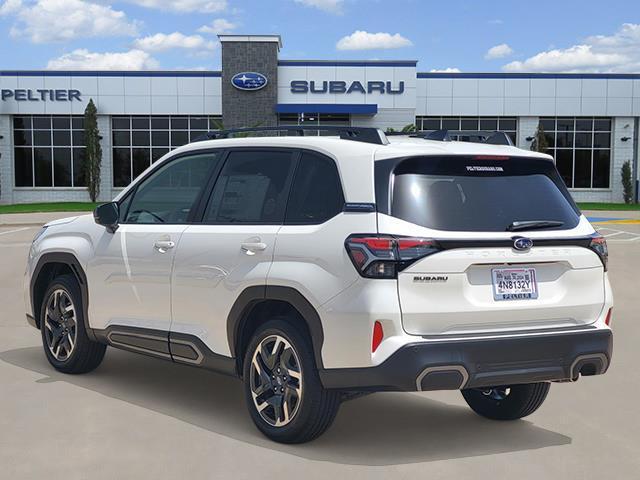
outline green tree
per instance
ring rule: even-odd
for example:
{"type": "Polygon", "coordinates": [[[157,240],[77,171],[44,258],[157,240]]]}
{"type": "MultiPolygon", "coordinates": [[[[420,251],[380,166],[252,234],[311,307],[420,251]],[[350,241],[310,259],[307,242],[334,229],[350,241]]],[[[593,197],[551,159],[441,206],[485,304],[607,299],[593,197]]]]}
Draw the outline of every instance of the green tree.
{"type": "MultiPolygon", "coordinates": [[[[413,124],[407,124],[399,131],[402,133],[414,133],[416,130],[416,126],[413,124]]],[[[388,127],[386,130],[386,133],[397,133],[398,131],[392,127],[388,127]]]]}
{"type": "Polygon", "coordinates": [[[623,188],[623,198],[625,203],[628,204],[632,203],[633,195],[633,188],[632,173],[630,161],[625,161],[621,168],[621,180],[623,188]]]}
{"type": "Polygon", "coordinates": [[[83,172],[89,195],[92,202],[96,202],[100,192],[100,179],[101,173],[102,151],[100,143],[100,136],[97,124],[97,110],[91,98],[84,112],[84,129],[86,149],[85,150],[85,158],[83,166],[83,172]]]}
{"type": "Polygon", "coordinates": [[[546,153],[549,146],[545,134],[544,129],[541,123],[539,123],[534,136],[530,149],[532,151],[538,151],[536,152],[546,153]]]}

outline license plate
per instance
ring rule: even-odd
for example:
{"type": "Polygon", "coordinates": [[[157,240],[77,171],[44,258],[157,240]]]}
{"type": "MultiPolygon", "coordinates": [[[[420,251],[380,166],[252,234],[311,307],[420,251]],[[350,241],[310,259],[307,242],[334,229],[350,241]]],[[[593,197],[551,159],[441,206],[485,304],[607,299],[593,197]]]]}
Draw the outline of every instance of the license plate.
{"type": "Polygon", "coordinates": [[[534,268],[503,268],[498,269],[492,269],[492,277],[494,300],[498,301],[505,300],[513,300],[534,299],[538,298],[538,292],[535,272],[534,268]]]}

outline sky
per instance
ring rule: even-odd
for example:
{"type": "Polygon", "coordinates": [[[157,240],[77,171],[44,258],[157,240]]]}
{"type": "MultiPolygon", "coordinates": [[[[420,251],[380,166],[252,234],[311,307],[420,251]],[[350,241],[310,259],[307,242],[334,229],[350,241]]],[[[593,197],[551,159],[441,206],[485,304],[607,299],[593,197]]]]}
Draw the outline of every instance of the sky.
{"type": "Polygon", "coordinates": [[[640,0],[628,0],[496,1],[366,0],[0,0],[0,70],[50,69],[127,70],[220,70],[219,34],[280,34],[283,42],[280,59],[368,60],[377,59],[418,60],[418,71],[511,72],[640,72],[640,0]]]}

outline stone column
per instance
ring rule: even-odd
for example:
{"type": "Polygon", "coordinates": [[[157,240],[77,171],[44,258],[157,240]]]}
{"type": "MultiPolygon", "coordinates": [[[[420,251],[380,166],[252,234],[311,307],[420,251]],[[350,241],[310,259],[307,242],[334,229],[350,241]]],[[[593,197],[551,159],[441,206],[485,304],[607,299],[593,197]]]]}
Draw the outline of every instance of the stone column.
{"type": "Polygon", "coordinates": [[[275,109],[277,102],[277,72],[278,54],[281,44],[280,37],[276,35],[259,36],[229,35],[219,35],[222,48],[222,112],[224,127],[231,128],[265,126],[277,126],[278,119],[275,109]],[[266,86],[258,90],[240,90],[233,86],[231,80],[234,75],[244,72],[258,72],[267,78],[266,86]]]}

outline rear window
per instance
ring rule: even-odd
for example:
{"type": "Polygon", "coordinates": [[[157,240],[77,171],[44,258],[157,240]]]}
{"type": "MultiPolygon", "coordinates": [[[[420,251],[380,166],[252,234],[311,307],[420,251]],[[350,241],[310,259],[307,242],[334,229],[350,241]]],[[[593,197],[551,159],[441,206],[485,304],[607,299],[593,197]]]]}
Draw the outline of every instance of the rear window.
{"type": "Polygon", "coordinates": [[[542,159],[493,157],[415,157],[403,161],[395,167],[390,185],[391,195],[390,209],[393,216],[428,228],[453,231],[506,231],[513,222],[539,221],[552,222],[561,222],[562,225],[546,227],[542,229],[565,229],[575,227],[579,220],[579,212],[552,162],[542,159]]]}

